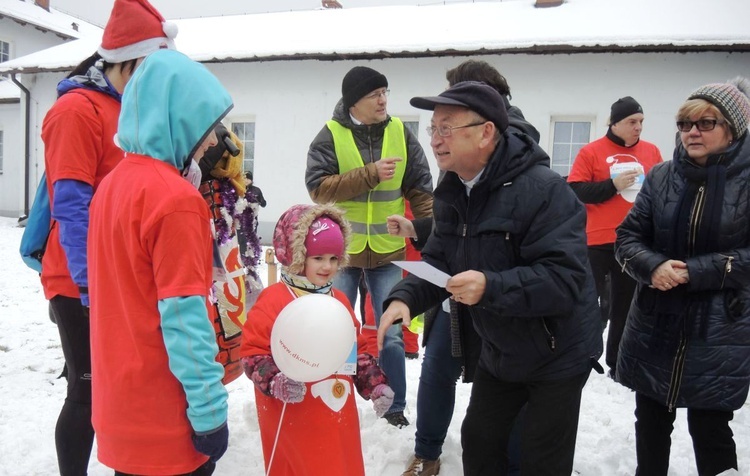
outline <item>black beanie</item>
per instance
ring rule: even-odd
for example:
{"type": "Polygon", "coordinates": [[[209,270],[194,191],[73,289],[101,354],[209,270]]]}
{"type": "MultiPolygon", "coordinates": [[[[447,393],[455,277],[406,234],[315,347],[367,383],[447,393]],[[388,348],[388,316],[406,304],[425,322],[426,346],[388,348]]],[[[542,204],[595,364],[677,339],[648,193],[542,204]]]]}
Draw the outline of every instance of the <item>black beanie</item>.
{"type": "Polygon", "coordinates": [[[347,110],[363,97],[374,90],[388,86],[388,81],[384,75],[368,67],[358,66],[351,69],[345,76],[342,82],[342,96],[344,108],[347,110]]]}
{"type": "Polygon", "coordinates": [[[627,96],[617,100],[611,107],[610,119],[609,124],[612,125],[631,115],[638,113],[643,113],[643,110],[640,104],[633,98],[629,96],[627,96]]]}

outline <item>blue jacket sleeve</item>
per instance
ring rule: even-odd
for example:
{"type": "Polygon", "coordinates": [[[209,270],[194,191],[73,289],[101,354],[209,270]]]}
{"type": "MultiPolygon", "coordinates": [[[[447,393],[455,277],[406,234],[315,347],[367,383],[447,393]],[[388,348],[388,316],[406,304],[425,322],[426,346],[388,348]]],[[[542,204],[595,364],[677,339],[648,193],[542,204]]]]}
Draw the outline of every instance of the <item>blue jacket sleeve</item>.
{"type": "Polygon", "coordinates": [[[188,404],[187,415],[195,432],[199,434],[211,431],[225,424],[227,420],[227,404],[228,394],[222,383],[224,369],[215,359],[218,349],[213,328],[207,314],[205,296],[188,296],[163,299],[158,302],[158,308],[160,312],[163,336],[169,360],[170,370],[181,383],[186,394],[188,404]]]}
{"type": "MultiPolygon", "coordinates": [[[[53,185],[54,193],[52,207],[52,218],[59,223],[60,231],[60,243],[66,255],[67,263],[72,279],[79,288],[87,288],[88,284],[87,269],[87,237],[89,221],[89,207],[93,193],[93,187],[87,183],[71,179],[57,180],[53,185]]],[[[82,292],[87,294],[87,290],[82,292]]],[[[88,301],[83,303],[88,305],[88,301]]]]}

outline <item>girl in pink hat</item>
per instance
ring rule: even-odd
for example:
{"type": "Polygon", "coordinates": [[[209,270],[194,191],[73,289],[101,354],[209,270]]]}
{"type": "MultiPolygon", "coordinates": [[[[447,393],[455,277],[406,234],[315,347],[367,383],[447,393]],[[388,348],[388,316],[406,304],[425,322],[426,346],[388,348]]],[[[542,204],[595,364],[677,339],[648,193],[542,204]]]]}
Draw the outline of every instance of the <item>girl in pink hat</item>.
{"type": "Polygon", "coordinates": [[[387,379],[373,356],[364,352],[367,343],[359,333],[360,325],[345,295],[331,286],[338,269],[347,262],[346,245],[351,230],[339,209],[329,205],[295,205],[283,214],[276,225],[273,240],[276,257],[282,266],[281,281],[265,289],[249,313],[243,329],[242,360],[246,375],[253,381],[266,469],[271,476],[317,476],[321,474],[363,476],[364,471],[358,414],[352,387],[365,399],[371,399],[378,417],[382,416],[392,404],[393,392],[387,383],[387,379]],[[311,293],[326,294],[340,301],[348,309],[357,332],[357,352],[356,373],[352,375],[335,374],[335,379],[328,377],[318,382],[303,383],[292,380],[279,370],[271,353],[271,332],[275,321],[284,307],[296,298],[311,293]],[[345,384],[328,392],[320,392],[321,387],[334,380],[345,384]],[[281,420],[282,428],[276,435],[281,420]]]}

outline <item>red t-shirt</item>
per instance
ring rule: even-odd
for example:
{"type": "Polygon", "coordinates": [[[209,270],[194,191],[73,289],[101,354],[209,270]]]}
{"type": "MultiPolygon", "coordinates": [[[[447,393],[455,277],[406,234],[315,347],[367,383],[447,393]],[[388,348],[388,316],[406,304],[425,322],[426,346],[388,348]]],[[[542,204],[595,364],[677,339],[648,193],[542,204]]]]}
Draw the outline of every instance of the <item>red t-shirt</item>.
{"type": "MultiPolygon", "coordinates": [[[[653,144],[641,140],[635,145],[631,147],[620,146],[609,139],[605,136],[584,146],[579,152],[574,162],[567,182],[597,182],[612,178],[611,169],[615,164],[634,163],[640,164],[646,174],[653,166],[662,161],[661,155],[658,148],[653,144]]],[[[593,204],[585,204],[587,212],[587,241],[589,246],[614,243],[616,239],[616,228],[623,220],[633,205],[619,193],[604,202],[593,204]]]]}
{"type": "Polygon", "coordinates": [[[93,424],[97,435],[98,457],[101,462],[122,472],[137,474],[181,474],[191,472],[208,459],[194,449],[191,439],[193,430],[186,413],[187,401],[181,384],[170,370],[157,303],[166,298],[201,295],[207,296],[211,281],[212,250],[208,208],[197,190],[181,176],[175,167],[151,158],[129,154],[105,179],[92,200],[90,215],[88,266],[90,275],[93,424]]]}
{"type": "MultiPolygon", "coordinates": [[[[302,402],[286,405],[280,432],[269,476],[310,476],[331,475],[364,476],[364,469],[358,413],[355,400],[355,390],[351,376],[340,375],[335,378],[346,386],[345,402],[331,398],[331,385],[336,381],[331,376],[319,382],[307,383],[307,394],[302,402]],[[339,409],[335,403],[342,405],[339,409]]],[[[263,290],[249,313],[243,328],[243,341],[240,354],[246,356],[271,354],[270,341],[273,325],[281,310],[295,298],[285,284],[280,282],[263,290]]],[[[255,393],[259,424],[266,468],[269,464],[284,403],[277,399],[264,394],[256,388],[255,393]]],[[[358,335],[358,352],[363,352],[366,344],[364,338],[359,332],[359,324],[345,295],[334,288],[334,297],[345,304],[350,313],[358,335]]]]}
{"type": "MultiPolygon", "coordinates": [[[[54,198],[53,184],[60,179],[73,179],[89,184],[96,190],[103,179],[123,157],[123,152],[114,143],[120,110],[120,102],[104,93],[82,89],[76,89],[60,97],[48,112],[43,122],[41,137],[45,145],[45,166],[48,190],[51,202],[54,198]]],[[[43,266],[41,278],[45,296],[48,300],[57,295],[78,298],[80,294],[70,275],[65,254],[59,242],[59,227],[55,224],[50,234],[43,260],[43,266]]]]}

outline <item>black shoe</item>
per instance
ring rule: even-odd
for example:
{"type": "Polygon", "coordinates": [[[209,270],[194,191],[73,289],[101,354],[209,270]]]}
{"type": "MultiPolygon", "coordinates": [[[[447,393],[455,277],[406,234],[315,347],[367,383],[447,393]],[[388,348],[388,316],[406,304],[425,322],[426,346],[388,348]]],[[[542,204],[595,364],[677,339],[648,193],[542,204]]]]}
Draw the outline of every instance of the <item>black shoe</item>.
{"type": "Polygon", "coordinates": [[[413,360],[418,359],[419,355],[419,352],[405,352],[405,358],[411,360],[413,360]]]}
{"type": "Polygon", "coordinates": [[[393,412],[394,413],[386,414],[384,417],[390,425],[394,426],[398,428],[402,428],[409,425],[409,421],[405,417],[401,411],[393,412]]]}

